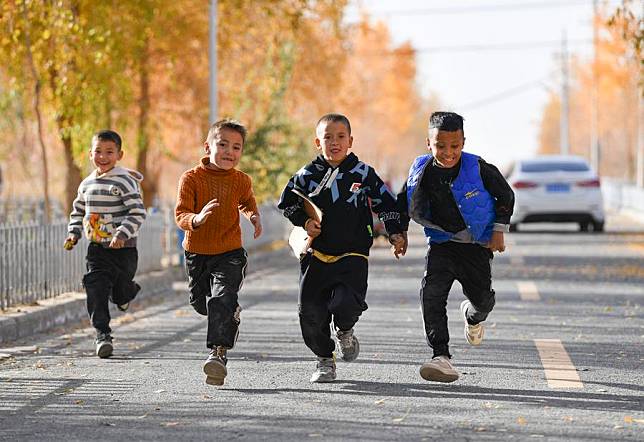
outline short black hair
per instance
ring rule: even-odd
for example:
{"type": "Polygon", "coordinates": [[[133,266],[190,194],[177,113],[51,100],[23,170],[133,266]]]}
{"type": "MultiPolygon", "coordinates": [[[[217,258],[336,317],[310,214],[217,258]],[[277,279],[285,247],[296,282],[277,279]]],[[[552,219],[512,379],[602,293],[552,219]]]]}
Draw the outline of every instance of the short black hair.
{"type": "Polygon", "coordinates": [[[240,134],[242,138],[242,143],[244,143],[247,135],[247,129],[239,121],[231,119],[225,118],[227,119],[222,119],[212,124],[208,132],[206,141],[210,144],[212,143],[212,140],[218,132],[222,129],[228,129],[236,132],[240,134]]]}
{"type": "Polygon", "coordinates": [[[99,141],[111,141],[116,145],[118,150],[121,150],[122,144],[122,139],[120,135],[116,132],[108,129],[104,129],[97,132],[93,135],[91,143],[92,147],[99,141]]]}
{"type": "Polygon", "coordinates": [[[436,129],[444,131],[453,132],[460,130],[463,130],[463,117],[453,112],[444,112],[440,111],[438,112],[434,112],[430,115],[428,129],[436,129]]]}
{"type": "Polygon", "coordinates": [[[348,118],[342,114],[336,113],[330,113],[321,117],[318,121],[316,125],[316,131],[321,123],[329,123],[331,122],[336,123],[340,123],[344,124],[347,128],[350,136],[351,132],[351,126],[348,118]]]}

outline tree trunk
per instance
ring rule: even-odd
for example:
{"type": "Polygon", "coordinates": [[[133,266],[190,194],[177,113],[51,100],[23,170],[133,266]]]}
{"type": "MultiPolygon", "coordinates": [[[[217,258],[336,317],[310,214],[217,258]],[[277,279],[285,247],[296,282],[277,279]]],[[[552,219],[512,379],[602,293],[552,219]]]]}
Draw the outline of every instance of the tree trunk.
{"type": "MultiPolygon", "coordinates": [[[[43,135],[43,124],[40,106],[41,92],[41,80],[36,69],[33,58],[31,40],[30,34],[28,28],[25,28],[25,40],[27,60],[34,80],[34,89],[33,106],[37,121],[37,131],[41,154],[43,192],[44,206],[44,221],[47,225],[50,220],[51,210],[50,205],[49,186],[48,163],[46,147],[43,135]]],[[[25,5],[23,4],[22,12],[26,22],[28,23],[26,9],[25,5]]]]}
{"type": "Polygon", "coordinates": [[[149,110],[150,106],[149,73],[149,56],[148,52],[149,46],[149,42],[147,37],[143,43],[143,47],[139,61],[139,79],[140,95],[137,103],[138,107],[137,148],[137,159],[136,164],[137,170],[143,174],[145,178],[141,183],[143,196],[143,200],[145,207],[152,207],[158,188],[157,178],[153,177],[152,171],[148,169],[147,164],[149,145],[149,110]]]}
{"type": "Polygon", "coordinates": [[[70,122],[62,118],[57,118],[59,129],[60,138],[63,144],[64,150],[64,156],[66,168],[65,191],[65,197],[64,206],[67,214],[71,212],[72,204],[77,195],[78,187],[82,180],[81,171],[74,161],[73,145],[71,137],[63,129],[70,126],[70,122]]]}

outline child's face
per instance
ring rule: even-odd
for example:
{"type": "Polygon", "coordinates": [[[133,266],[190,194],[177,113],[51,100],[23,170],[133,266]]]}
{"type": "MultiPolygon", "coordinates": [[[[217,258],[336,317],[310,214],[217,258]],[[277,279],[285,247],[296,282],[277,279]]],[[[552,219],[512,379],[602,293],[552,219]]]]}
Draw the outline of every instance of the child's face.
{"type": "Polygon", "coordinates": [[[229,170],[237,166],[241,157],[243,146],[243,140],[242,135],[232,129],[222,128],[216,132],[211,145],[208,142],[204,143],[205,151],[209,156],[209,160],[214,169],[223,170],[229,170]]]}
{"type": "Polygon", "coordinates": [[[352,146],[353,138],[350,134],[348,129],[342,122],[322,122],[316,129],[316,137],[315,142],[316,146],[328,163],[334,167],[338,166],[348,155],[348,151],[352,146]]]}
{"type": "Polygon", "coordinates": [[[462,130],[452,131],[446,131],[435,129],[430,129],[429,136],[427,140],[428,148],[434,157],[440,167],[449,168],[454,167],[460,160],[465,140],[464,135],[462,130]]]}
{"type": "Polygon", "coordinates": [[[114,141],[102,140],[97,140],[92,146],[90,153],[90,158],[92,163],[100,174],[105,173],[114,168],[116,164],[123,156],[123,151],[119,149],[114,141]]]}

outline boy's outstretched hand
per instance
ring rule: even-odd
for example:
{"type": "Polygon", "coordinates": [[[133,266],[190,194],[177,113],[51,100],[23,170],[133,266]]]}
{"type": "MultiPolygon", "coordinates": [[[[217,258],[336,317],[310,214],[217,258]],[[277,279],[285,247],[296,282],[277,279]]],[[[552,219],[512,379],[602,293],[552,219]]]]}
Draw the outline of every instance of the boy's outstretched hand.
{"type": "Polygon", "coordinates": [[[497,252],[501,252],[505,251],[504,236],[503,232],[497,231],[493,231],[491,239],[487,246],[492,252],[499,251],[497,252]]]}
{"type": "Polygon", "coordinates": [[[253,225],[255,230],[254,231],[254,237],[255,239],[259,237],[261,235],[262,231],[262,226],[260,218],[261,217],[257,214],[250,216],[250,221],[253,225]]]}
{"type": "Polygon", "coordinates": [[[66,239],[63,246],[65,250],[71,251],[78,241],[78,237],[74,235],[69,235],[66,239]]]}
{"type": "Polygon", "coordinates": [[[192,221],[193,227],[197,227],[204,224],[207,219],[213,212],[215,208],[219,206],[217,198],[214,198],[207,203],[201,210],[200,213],[195,216],[192,221]]]}
{"type": "Polygon", "coordinates": [[[310,238],[314,238],[320,235],[321,231],[321,223],[311,218],[309,218],[306,222],[304,226],[305,229],[307,233],[310,238]]]}
{"type": "Polygon", "coordinates": [[[400,234],[394,234],[389,236],[389,241],[392,245],[392,251],[397,260],[400,256],[404,256],[406,252],[408,244],[407,232],[404,232],[400,234]]]}

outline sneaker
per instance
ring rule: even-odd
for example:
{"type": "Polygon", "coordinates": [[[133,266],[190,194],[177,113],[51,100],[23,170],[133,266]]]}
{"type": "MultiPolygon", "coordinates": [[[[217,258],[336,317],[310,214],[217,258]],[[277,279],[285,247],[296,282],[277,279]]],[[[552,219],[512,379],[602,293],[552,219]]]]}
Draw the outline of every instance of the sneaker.
{"type": "Polygon", "coordinates": [[[129,304],[129,302],[124,304],[118,305],[117,306],[118,310],[123,311],[121,312],[126,312],[129,307],[130,302],[129,304]]]}
{"type": "Polygon", "coordinates": [[[484,332],[484,328],[481,322],[475,325],[471,325],[468,323],[466,314],[468,306],[471,305],[470,301],[466,300],[460,304],[460,309],[463,320],[465,325],[464,328],[464,334],[467,341],[470,345],[477,346],[481,344],[483,338],[484,332]]]}
{"type": "Polygon", "coordinates": [[[442,355],[433,358],[431,361],[423,364],[420,369],[420,374],[422,378],[429,381],[442,382],[448,383],[456,381],[460,376],[453,366],[450,360],[447,356],[442,355]]]}
{"type": "Polygon", "coordinates": [[[338,341],[338,349],[340,358],[345,362],[349,362],[353,361],[358,357],[360,348],[358,339],[353,333],[353,329],[345,331],[337,330],[336,333],[336,337],[338,341]]]}
{"type": "Polygon", "coordinates": [[[324,383],[333,382],[336,378],[336,373],[335,354],[330,358],[318,357],[318,363],[317,361],[316,371],[312,375],[310,379],[310,383],[324,383]]]}
{"type": "Polygon", "coordinates": [[[224,381],[227,374],[227,370],[226,366],[227,362],[226,349],[220,346],[211,350],[209,356],[203,366],[203,372],[207,375],[206,382],[207,384],[220,386],[224,384],[224,381]]]}
{"type": "Polygon", "coordinates": [[[108,334],[99,334],[95,342],[96,344],[96,355],[100,358],[108,358],[113,355],[113,350],[112,337],[108,334]]]}
{"type": "MultiPolygon", "coordinates": [[[[120,311],[124,312],[128,310],[130,303],[130,301],[120,305],[117,305],[117,307],[120,311]]],[[[138,283],[134,282],[135,290],[133,294],[130,299],[134,299],[141,289],[141,287],[138,283]]]]}

